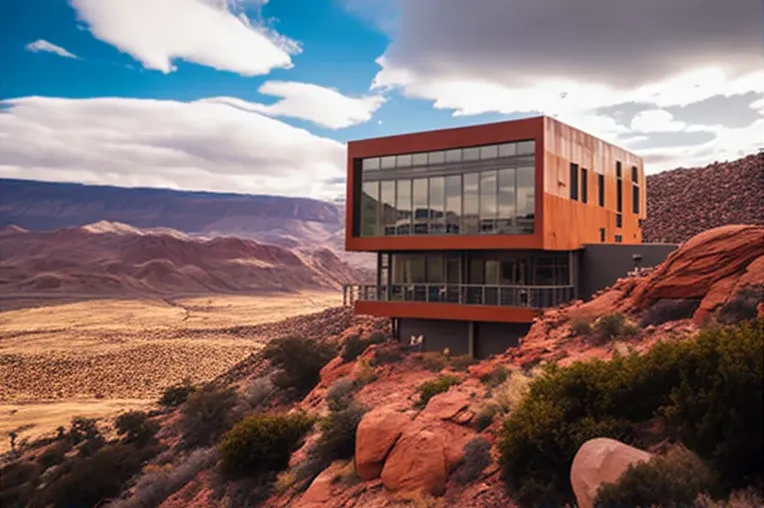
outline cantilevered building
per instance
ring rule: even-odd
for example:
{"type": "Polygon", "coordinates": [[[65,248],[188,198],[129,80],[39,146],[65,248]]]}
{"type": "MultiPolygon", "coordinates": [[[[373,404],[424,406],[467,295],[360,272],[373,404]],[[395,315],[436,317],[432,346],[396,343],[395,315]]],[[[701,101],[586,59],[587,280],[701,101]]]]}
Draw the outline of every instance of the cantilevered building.
{"type": "Polygon", "coordinates": [[[645,180],[642,158],[546,116],[513,121],[355,141],[348,144],[346,251],[377,252],[377,285],[359,287],[354,304],[357,313],[391,317],[395,334],[406,343],[413,336],[423,336],[424,350],[441,350],[448,347],[452,354],[472,354],[481,358],[515,345],[541,309],[590,295],[625,275],[640,259],[647,266],[661,262],[675,245],[642,245],[641,224],[646,215],[645,180]]]}

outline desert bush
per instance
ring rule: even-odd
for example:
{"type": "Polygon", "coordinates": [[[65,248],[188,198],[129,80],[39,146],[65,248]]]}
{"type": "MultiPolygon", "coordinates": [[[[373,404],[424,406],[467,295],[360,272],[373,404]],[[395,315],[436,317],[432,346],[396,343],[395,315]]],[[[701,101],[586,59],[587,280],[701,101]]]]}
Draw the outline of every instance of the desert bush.
{"type": "Polygon", "coordinates": [[[727,303],[720,309],[718,316],[718,322],[725,324],[730,324],[742,321],[755,319],[757,315],[757,305],[764,300],[764,285],[754,285],[748,286],[742,289],[727,303]]]}
{"type": "Polygon", "coordinates": [[[358,362],[354,381],[355,387],[358,388],[362,387],[376,380],[378,376],[377,376],[376,371],[371,365],[367,359],[362,359],[358,362]]]}
{"type": "Polygon", "coordinates": [[[572,320],[571,325],[571,329],[573,333],[577,336],[587,338],[592,334],[592,324],[591,319],[585,318],[577,318],[572,320]]]}
{"type": "Polygon", "coordinates": [[[232,388],[222,388],[209,384],[195,391],[188,399],[182,408],[182,417],[180,421],[180,426],[183,438],[182,443],[185,448],[191,448],[211,445],[217,442],[222,434],[228,430],[236,420],[237,416],[233,410],[237,402],[236,391],[232,388]]]}
{"type": "Polygon", "coordinates": [[[764,504],[764,489],[755,487],[750,487],[733,491],[728,498],[722,501],[715,500],[707,494],[700,494],[693,504],[693,508],[761,508],[764,504]]]}
{"type": "Polygon", "coordinates": [[[118,435],[122,436],[126,443],[132,443],[139,447],[144,446],[152,440],[160,428],[158,424],[150,420],[145,412],[139,411],[132,411],[121,414],[115,419],[115,428],[118,435]]]}
{"type": "Polygon", "coordinates": [[[500,385],[506,380],[509,375],[509,371],[505,367],[501,365],[496,365],[491,372],[487,374],[480,377],[480,381],[484,384],[489,388],[495,388],[500,385]]]}
{"type": "Polygon", "coordinates": [[[450,364],[453,369],[459,371],[466,371],[469,366],[477,363],[477,360],[468,354],[463,355],[455,356],[450,359],[450,364]]]}
{"type": "Polygon", "coordinates": [[[44,449],[36,458],[36,462],[41,465],[46,469],[62,462],[67,452],[71,449],[71,445],[69,441],[64,438],[53,443],[44,449]]]}
{"type": "Polygon", "coordinates": [[[177,407],[185,403],[188,398],[196,389],[189,379],[183,380],[183,382],[169,386],[165,389],[162,396],[159,401],[160,405],[171,407],[177,407]]]}
{"type": "Polygon", "coordinates": [[[0,467],[0,506],[18,507],[26,506],[34,493],[38,479],[43,470],[42,466],[33,462],[25,460],[16,460],[0,467]]]}
{"type": "Polygon", "coordinates": [[[157,506],[170,496],[181,489],[201,471],[214,465],[218,458],[218,452],[215,447],[195,450],[176,467],[164,466],[146,470],[136,483],[133,495],[129,498],[116,501],[109,504],[109,508],[153,508],[157,506]]]}
{"type": "Polygon", "coordinates": [[[270,496],[276,481],[276,473],[270,472],[250,477],[239,478],[234,481],[227,482],[224,486],[225,492],[225,502],[219,505],[222,507],[229,508],[250,508],[262,505],[270,496]]]}
{"type": "Polygon", "coordinates": [[[376,349],[371,363],[375,366],[391,364],[400,362],[405,357],[405,351],[400,343],[391,341],[380,345],[376,349]]]}
{"type": "Polygon", "coordinates": [[[448,391],[450,387],[459,383],[459,381],[456,377],[448,375],[442,375],[433,380],[425,382],[419,387],[420,399],[418,405],[423,408],[433,396],[448,391]]]}
{"type": "Polygon", "coordinates": [[[495,416],[499,413],[499,409],[498,405],[489,403],[483,406],[477,414],[475,418],[475,426],[479,433],[487,428],[493,423],[495,416]]]}
{"type": "Polygon", "coordinates": [[[341,355],[343,362],[347,363],[355,360],[371,343],[370,341],[363,339],[358,335],[351,335],[346,340],[343,347],[341,355]]]}
{"type": "Polygon", "coordinates": [[[708,467],[695,455],[682,447],[677,447],[670,450],[664,455],[656,455],[646,462],[631,465],[615,482],[603,484],[598,490],[594,506],[601,508],[613,508],[625,506],[649,508],[656,505],[662,508],[673,508],[691,505],[701,493],[706,493],[714,482],[714,477],[708,467]]]}
{"type": "Polygon", "coordinates": [[[223,437],[219,448],[222,460],[224,471],[231,476],[255,475],[259,473],[282,470],[287,467],[291,455],[305,434],[314,425],[314,420],[302,412],[290,414],[257,414],[249,416],[237,424],[223,437]]]}
{"type": "Polygon", "coordinates": [[[644,314],[641,321],[641,326],[660,325],[667,322],[690,318],[700,305],[699,299],[664,299],[658,301],[651,306],[644,314]]]}
{"type": "Polygon", "coordinates": [[[568,478],[570,465],[577,450],[586,440],[597,437],[609,437],[640,447],[647,446],[636,430],[659,415],[663,415],[666,436],[679,435],[686,446],[702,458],[710,461],[727,487],[749,485],[762,476],[762,397],[764,342],[763,324],[760,319],[756,324],[745,323],[737,326],[703,330],[696,339],[679,342],[659,343],[644,355],[615,356],[611,361],[580,362],[564,368],[552,364],[531,382],[527,396],[505,421],[498,446],[503,477],[514,500],[524,506],[536,506],[540,503],[562,505],[573,500],[568,478]]]}
{"type": "Polygon", "coordinates": [[[246,401],[252,409],[259,409],[264,405],[275,395],[277,390],[273,382],[269,376],[263,376],[255,379],[252,383],[246,390],[245,399],[246,401]]]}
{"type": "Polygon", "coordinates": [[[335,356],[336,352],[331,345],[310,339],[291,336],[270,341],[264,349],[264,356],[280,371],[273,381],[279,388],[292,390],[295,396],[300,397],[310,391],[319,382],[321,369],[335,356]]]}
{"type": "Polygon", "coordinates": [[[425,352],[416,354],[414,357],[424,368],[433,372],[439,372],[447,366],[449,361],[448,356],[440,352],[425,352]]]}
{"type": "Polygon", "coordinates": [[[500,412],[505,414],[515,409],[521,402],[528,392],[531,381],[531,377],[519,369],[510,373],[507,379],[494,390],[494,398],[498,406],[500,412]]]}
{"type": "Polygon", "coordinates": [[[458,483],[462,485],[475,481],[486,467],[491,464],[491,457],[490,452],[491,444],[485,437],[479,436],[468,441],[464,448],[464,454],[462,462],[453,475],[454,480],[458,483]]]}
{"type": "Polygon", "coordinates": [[[352,394],[355,387],[353,380],[352,380],[347,377],[344,377],[339,379],[327,390],[326,399],[328,407],[332,411],[337,411],[346,408],[352,400],[352,394]]]}
{"type": "Polygon", "coordinates": [[[283,471],[278,474],[274,487],[277,493],[282,494],[289,490],[296,482],[296,476],[294,472],[287,470],[288,471],[283,471]]]}
{"type": "Polygon", "coordinates": [[[347,464],[332,478],[331,483],[334,484],[339,484],[345,487],[349,487],[358,483],[361,481],[357,474],[354,460],[349,460],[347,464]]]}
{"type": "Polygon", "coordinates": [[[67,434],[67,436],[71,443],[77,446],[79,454],[85,456],[89,455],[100,449],[105,444],[105,440],[97,427],[97,420],[80,416],[72,417],[70,429],[67,434]]]}
{"type": "Polygon", "coordinates": [[[600,317],[593,325],[593,333],[589,336],[590,343],[600,345],[618,339],[633,337],[638,331],[636,327],[626,319],[625,315],[619,312],[617,312],[600,317]]]}
{"type": "Polygon", "coordinates": [[[388,334],[378,330],[374,330],[376,331],[371,332],[367,338],[368,341],[372,344],[381,344],[386,342],[388,338],[388,334]]]}

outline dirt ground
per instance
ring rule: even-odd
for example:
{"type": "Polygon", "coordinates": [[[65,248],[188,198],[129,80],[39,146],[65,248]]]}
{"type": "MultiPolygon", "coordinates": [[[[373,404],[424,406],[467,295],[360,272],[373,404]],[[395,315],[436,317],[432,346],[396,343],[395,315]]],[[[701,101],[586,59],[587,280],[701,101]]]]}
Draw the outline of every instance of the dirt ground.
{"type": "Polygon", "coordinates": [[[281,294],[258,296],[213,296],[172,301],[98,300],[0,312],[0,454],[9,448],[8,432],[16,429],[21,438],[38,437],[68,423],[73,415],[109,418],[126,409],[150,407],[165,387],[189,377],[194,383],[211,379],[260,348],[270,337],[243,336],[235,332],[236,327],[279,321],[293,316],[315,312],[341,304],[341,295],[336,292],[305,292],[298,294],[281,294]]]}

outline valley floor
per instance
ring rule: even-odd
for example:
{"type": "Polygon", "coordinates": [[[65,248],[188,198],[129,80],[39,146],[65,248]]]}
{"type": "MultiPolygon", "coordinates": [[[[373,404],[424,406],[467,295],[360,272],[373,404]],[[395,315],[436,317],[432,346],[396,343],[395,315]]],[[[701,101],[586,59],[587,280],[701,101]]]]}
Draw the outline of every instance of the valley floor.
{"type": "Polygon", "coordinates": [[[292,294],[275,294],[259,296],[215,296],[163,301],[133,300],[93,300],[0,312],[0,437],[0,454],[9,447],[8,432],[18,429],[20,438],[34,437],[53,431],[60,425],[67,425],[72,416],[110,417],[126,409],[146,408],[155,402],[165,387],[188,378],[194,382],[209,380],[219,375],[258,349],[279,330],[278,322],[294,316],[320,311],[341,304],[341,295],[336,292],[303,292],[292,294]]]}

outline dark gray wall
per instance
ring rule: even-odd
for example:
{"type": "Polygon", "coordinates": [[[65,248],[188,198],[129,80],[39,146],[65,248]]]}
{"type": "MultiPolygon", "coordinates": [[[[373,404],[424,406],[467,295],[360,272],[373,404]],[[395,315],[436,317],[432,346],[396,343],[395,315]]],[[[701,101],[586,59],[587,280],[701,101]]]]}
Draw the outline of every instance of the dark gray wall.
{"type": "Polygon", "coordinates": [[[519,339],[527,333],[531,325],[529,324],[481,322],[475,324],[474,355],[476,358],[483,359],[495,354],[499,354],[505,352],[508,348],[518,346],[519,339]]]}
{"type": "Polygon", "coordinates": [[[450,348],[450,354],[455,356],[469,353],[468,336],[468,322],[464,321],[434,320],[401,318],[399,322],[400,341],[405,345],[409,343],[411,336],[424,336],[422,351],[437,351],[441,352],[446,348],[450,348]]]}
{"type": "Polygon", "coordinates": [[[678,246],[674,244],[638,244],[634,245],[620,244],[591,244],[585,245],[581,255],[581,259],[579,280],[580,286],[579,297],[585,299],[590,298],[592,294],[613,284],[617,279],[625,276],[634,266],[633,255],[638,254],[643,257],[640,266],[645,267],[655,266],[663,262],[678,246]]]}

